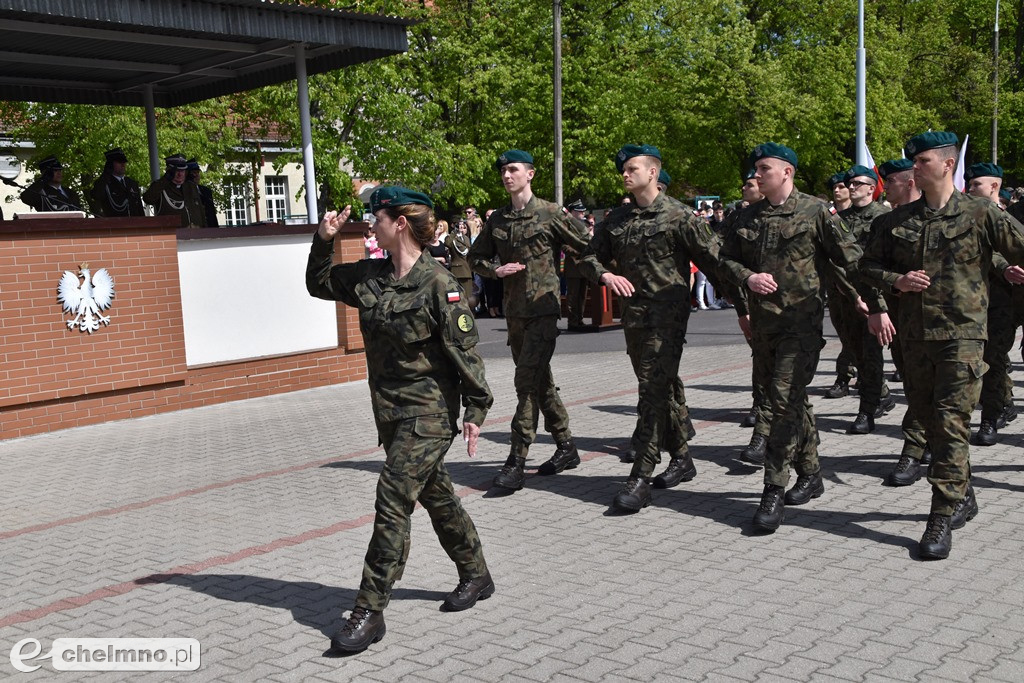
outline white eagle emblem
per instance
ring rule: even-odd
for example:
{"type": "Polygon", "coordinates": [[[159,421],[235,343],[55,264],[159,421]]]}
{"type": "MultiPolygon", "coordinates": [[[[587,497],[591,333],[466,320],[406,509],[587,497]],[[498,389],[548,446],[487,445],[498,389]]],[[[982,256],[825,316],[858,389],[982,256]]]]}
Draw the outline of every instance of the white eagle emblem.
{"type": "Polygon", "coordinates": [[[108,271],[104,267],[92,274],[87,263],[82,263],[79,272],[84,281],[80,284],[78,275],[70,271],[64,271],[58,286],[58,301],[62,304],[64,312],[75,313],[75,318],[66,322],[69,329],[73,329],[77,324],[81,331],[91,333],[99,328],[100,324],[109,325],[110,320],[109,316],[102,316],[99,312],[110,307],[114,296],[114,282],[108,271]]]}

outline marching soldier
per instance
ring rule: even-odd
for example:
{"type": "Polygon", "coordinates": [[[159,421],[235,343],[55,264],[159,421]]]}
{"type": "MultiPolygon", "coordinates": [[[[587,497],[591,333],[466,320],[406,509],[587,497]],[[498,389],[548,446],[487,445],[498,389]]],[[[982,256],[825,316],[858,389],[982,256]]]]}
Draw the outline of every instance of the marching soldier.
{"type": "MultiPolygon", "coordinates": [[[[909,139],[904,154],[914,162],[914,178],[924,197],[878,218],[873,228],[875,235],[859,266],[863,280],[886,291],[901,291],[899,333],[903,343],[906,393],[915,416],[923,422],[933,459],[927,475],[932,487],[931,512],[919,545],[921,559],[945,559],[951,551],[953,529],[962,528],[979,510],[970,481],[969,420],[980,396],[983,373],[992,252],[997,250],[1012,264],[1024,262],[1024,227],[991,202],[957,192],[952,180],[957,161],[958,136],[947,132],[928,132],[909,139]]],[[[871,301],[870,327],[883,345],[892,341],[894,330],[887,312],[871,301]]]]}
{"type": "Polygon", "coordinates": [[[106,162],[102,173],[93,185],[90,195],[96,215],[106,217],[144,216],[141,188],[137,182],[126,175],[128,159],[121,148],[114,148],[105,152],[106,162]]]}
{"type": "Polygon", "coordinates": [[[616,156],[616,165],[634,201],[614,209],[606,218],[580,261],[581,272],[593,282],[605,285],[623,299],[622,321],[629,355],[638,381],[637,434],[641,446],[626,484],[615,497],[613,506],[624,511],[638,511],[651,502],[651,484],[648,480],[660,460],[660,445],[671,453],[668,468],[655,478],[654,485],[664,489],[692,479],[697,472],[687,447],[686,431],[674,389],[690,310],[689,265],[691,259],[712,273],[717,265],[715,243],[705,224],[683,205],[660,192],[657,183],[661,164],[660,151],[651,145],[625,145],[616,156]],[[613,263],[620,275],[609,270],[613,263]]]}
{"type": "Polygon", "coordinates": [[[753,366],[765,374],[759,379],[768,392],[773,412],[764,472],[765,487],[752,523],[757,530],[772,532],[783,523],[785,505],[802,505],[823,494],[824,486],[817,452],[818,436],[806,388],[813,377],[824,342],[822,335],[825,290],[823,279],[833,268],[838,279],[855,267],[861,251],[832,206],[794,189],[793,178],[798,162],[796,153],[786,146],[770,142],[755,147],[750,160],[765,199],[742,210],[721,249],[721,272],[738,286],[747,287],[754,351],[765,356],[753,366]],[[797,483],[786,493],[792,466],[797,470],[797,483]]]}
{"type": "Polygon", "coordinates": [[[500,155],[495,164],[511,202],[491,215],[470,249],[469,259],[474,271],[487,278],[500,278],[504,285],[504,312],[508,329],[508,341],[516,366],[514,382],[518,401],[511,427],[511,445],[509,457],[494,481],[496,487],[514,491],[524,487],[526,454],[536,435],[539,413],[543,413],[546,429],[550,430],[556,443],[556,452],[538,470],[538,474],[551,475],[577,466],[581,461],[569,427],[569,418],[555,385],[550,366],[558,333],[557,323],[560,313],[558,258],[563,247],[581,253],[589,242],[586,227],[556,204],[539,199],[532,192],[531,183],[535,173],[533,158],[527,151],[512,149],[500,155]],[[496,265],[492,260],[496,255],[501,263],[496,265]]]}
{"type": "MultiPolygon", "coordinates": [[[[583,318],[583,313],[587,292],[587,282],[580,273],[578,263],[578,255],[567,253],[565,255],[563,273],[566,283],[566,304],[568,316],[567,326],[569,331],[576,331],[584,329],[583,318]]],[[[576,219],[585,222],[586,216],[586,207],[581,200],[577,200],[566,207],[576,219]]],[[[592,235],[588,225],[588,233],[592,235]]]]}

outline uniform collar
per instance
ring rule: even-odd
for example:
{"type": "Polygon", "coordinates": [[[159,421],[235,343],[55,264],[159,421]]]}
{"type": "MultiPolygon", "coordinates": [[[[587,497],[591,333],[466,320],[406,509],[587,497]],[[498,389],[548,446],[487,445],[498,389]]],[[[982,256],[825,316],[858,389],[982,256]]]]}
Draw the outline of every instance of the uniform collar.
{"type": "Polygon", "coordinates": [[[669,204],[665,194],[662,192],[657,195],[651,203],[645,207],[640,207],[637,203],[632,203],[632,213],[639,215],[646,213],[651,213],[656,214],[665,210],[669,204]]]}
{"type": "Polygon", "coordinates": [[[425,248],[409,272],[400,280],[396,280],[391,276],[395,272],[392,257],[388,256],[381,265],[381,271],[377,277],[385,286],[395,289],[417,289],[430,273],[433,266],[434,259],[425,248]]]}
{"type": "Polygon", "coordinates": [[[531,217],[537,205],[537,197],[534,193],[521,211],[516,211],[510,202],[501,214],[507,218],[524,218],[531,217]]]}
{"type": "Polygon", "coordinates": [[[927,206],[924,195],[914,202],[914,214],[922,218],[947,217],[954,217],[960,215],[963,211],[963,203],[966,195],[959,191],[954,191],[949,200],[943,208],[936,211],[931,211],[927,206]]]}

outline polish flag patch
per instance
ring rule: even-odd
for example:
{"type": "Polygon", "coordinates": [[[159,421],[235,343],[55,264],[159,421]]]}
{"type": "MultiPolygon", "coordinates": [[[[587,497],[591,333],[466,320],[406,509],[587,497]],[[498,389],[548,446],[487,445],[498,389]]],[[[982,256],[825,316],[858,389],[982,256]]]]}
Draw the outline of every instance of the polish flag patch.
{"type": "Polygon", "coordinates": [[[460,301],[461,299],[460,293],[457,291],[451,291],[447,293],[447,299],[448,303],[455,303],[460,301]]]}

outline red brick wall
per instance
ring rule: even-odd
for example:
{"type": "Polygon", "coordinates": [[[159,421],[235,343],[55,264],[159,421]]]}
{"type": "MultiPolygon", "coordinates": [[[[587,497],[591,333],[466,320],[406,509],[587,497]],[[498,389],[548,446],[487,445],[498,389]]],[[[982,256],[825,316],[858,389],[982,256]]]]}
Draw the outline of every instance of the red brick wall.
{"type": "MultiPolygon", "coordinates": [[[[346,325],[341,345],[334,349],[190,369],[186,368],[177,261],[176,219],[0,221],[0,439],[95,423],[357,380],[365,378],[365,359],[354,313],[339,303],[339,326],[346,325]],[[68,329],[55,290],[64,270],[76,271],[83,261],[94,270],[105,266],[114,278],[115,298],[110,310],[111,324],[90,334],[68,329]],[[345,340],[354,343],[358,339],[358,347],[346,348],[345,340]],[[347,322],[355,320],[354,338],[347,322]]],[[[338,249],[362,259],[361,232],[345,232],[338,249]]]]}

